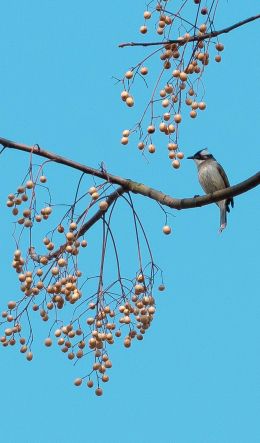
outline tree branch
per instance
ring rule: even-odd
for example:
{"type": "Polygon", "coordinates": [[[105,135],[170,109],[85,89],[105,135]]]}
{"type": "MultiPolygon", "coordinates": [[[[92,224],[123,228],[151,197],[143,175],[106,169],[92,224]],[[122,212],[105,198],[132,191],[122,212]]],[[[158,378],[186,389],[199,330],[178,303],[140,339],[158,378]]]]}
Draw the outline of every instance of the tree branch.
{"type": "Polygon", "coordinates": [[[192,42],[196,41],[200,41],[212,38],[225,33],[228,33],[233,30],[246,24],[256,20],[260,18],[260,14],[258,14],[230,26],[226,28],[201,35],[193,36],[190,37],[189,40],[184,39],[166,40],[158,42],[132,42],[124,43],[117,45],[121,48],[131,46],[144,46],[142,47],[151,46],[156,46],[175,43],[179,44],[192,42]]]}
{"type": "MultiPolygon", "coordinates": [[[[107,209],[105,211],[100,209],[85,223],[81,227],[76,235],[77,239],[81,237],[99,220],[103,217],[105,213],[112,204],[114,202],[124,193],[128,191],[124,187],[119,187],[106,198],[107,205],[107,209]]],[[[60,256],[66,250],[67,242],[59,247],[56,251],[54,251],[46,256],[49,261],[60,256]]],[[[30,257],[36,262],[40,263],[42,255],[37,254],[34,247],[29,247],[29,253],[30,257]]]]}
{"type": "Polygon", "coordinates": [[[246,192],[260,184],[260,171],[246,180],[238,184],[213,193],[197,197],[180,199],[172,197],[141,183],[136,182],[122,177],[110,174],[103,170],[98,170],[58,155],[48,151],[43,150],[37,145],[29,146],[11,141],[0,137],[0,144],[6,148],[14,149],[37,155],[49,159],[53,161],[83,172],[90,175],[98,177],[109,182],[120,186],[127,192],[129,191],[155,200],[161,204],[177,210],[187,209],[204,206],[221,200],[239,195],[246,192]]]}

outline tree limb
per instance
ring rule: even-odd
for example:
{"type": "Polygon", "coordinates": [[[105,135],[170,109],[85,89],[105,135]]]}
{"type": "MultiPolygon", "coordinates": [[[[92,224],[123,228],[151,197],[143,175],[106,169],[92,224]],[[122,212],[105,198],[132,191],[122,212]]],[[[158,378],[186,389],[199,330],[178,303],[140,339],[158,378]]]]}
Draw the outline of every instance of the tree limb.
{"type": "Polygon", "coordinates": [[[226,28],[222,29],[218,31],[214,31],[202,35],[192,36],[188,40],[184,39],[166,40],[158,42],[132,42],[124,43],[117,45],[121,48],[131,46],[144,46],[142,47],[151,46],[160,46],[158,45],[164,46],[165,44],[174,43],[180,44],[192,42],[196,41],[200,41],[212,38],[225,33],[229,33],[231,31],[248,23],[256,20],[260,18],[260,14],[256,15],[239,22],[232,25],[226,28]]]}
{"type": "MultiPolygon", "coordinates": [[[[81,226],[76,236],[77,239],[81,237],[99,220],[103,217],[105,213],[112,204],[114,202],[124,193],[128,191],[124,187],[119,187],[107,197],[105,201],[107,202],[107,208],[105,211],[100,209],[85,223],[81,226]]],[[[57,250],[52,252],[45,256],[49,261],[60,256],[66,249],[67,243],[61,245],[57,250]]],[[[37,254],[34,247],[29,247],[29,254],[32,260],[39,263],[41,259],[42,255],[37,254]]]]}
{"type": "Polygon", "coordinates": [[[260,184],[260,171],[246,180],[238,184],[213,193],[197,197],[180,199],[172,197],[141,183],[136,182],[122,177],[110,174],[103,170],[98,170],[58,155],[48,151],[43,150],[37,145],[29,146],[11,141],[0,137],[0,144],[6,148],[14,149],[37,155],[80,171],[93,176],[98,177],[109,182],[120,186],[127,192],[129,191],[155,200],[161,204],[177,210],[187,209],[204,206],[221,200],[239,195],[246,192],[260,184]]]}

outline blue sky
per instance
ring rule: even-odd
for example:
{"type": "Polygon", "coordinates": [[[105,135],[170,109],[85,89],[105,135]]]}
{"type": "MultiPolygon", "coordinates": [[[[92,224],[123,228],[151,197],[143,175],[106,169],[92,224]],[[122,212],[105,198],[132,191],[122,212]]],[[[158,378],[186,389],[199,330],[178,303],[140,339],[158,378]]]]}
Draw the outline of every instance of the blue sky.
{"type": "MultiPolygon", "coordinates": [[[[259,190],[255,189],[236,198],[234,211],[229,215],[228,228],[221,236],[217,234],[219,213],[216,205],[175,213],[170,219],[172,236],[164,236],[161,231],[165,217],[156,203],[135,195],[134,200],[152,246],[156,263],[163,269],[167,291],[156,294],[157,312],[152,326],[144,340],[127,350],[119,346],[112,346],[113,369],[103,397],[99,399],[85,387],[75,388],[73,382],[78,370],[54,347],[47,349],[42,345],[48,327],[36,322],[33,362],[27,362],[17,349],[1,348],[1,441],[12,443],[18,440],[22,443],[65,442],[122,443],[256,443],[260,441],[259,411],[260,407],[260,356],[259,241],[259,190]]],[[[12,0],[1,5],[0,53],[1,103],[1,136],[28,144],[35,144],[94,167],[104,161],[109,171],[150,185],[176,197],[188,197],[201,192],[193,163],[183,160],[181,170],[175,171],[170,167],[167,157],[160,150],[146,161],[131,142],[126,148],[120,144],[121,131],[134,123],[134,119],[142,109],[140,88],[136,108],[132,111],[125,108],[119,97],[120,90],[111,76],[119,77],[142,57],[142,50],[133,48],[118,49],[117,44],[123,41],[140,40],[138,32],[145,6],[143,2],[121,1],[99,2],[95,8],[82,0],[73,3],[67,0],[22,1],[12,0]]],[[[205,79],[207,110],[194,122],[184,121],[181,134],[183,147],[187,156],[206,146],[224,166],[232,184],[238,183],[258,171],[259,159],[258,138],[259,126],[259,65],[256,47],[259,25],[256,21],[221,38],[225,46],[222,64],[209,64],[205,79]]],[[[19,296],[18,285],[11,264],[14,248],[12,219],[5,205],[7,194],[15,191],[27,170],[28,158],[20,152],[6,152],[1,157],[1,179],[0,196],[2,203],[1,243],[2,309],[7,301],[19,296]]],[[[114,226],[122,253],[123,266],[131,275],[137,267],[132,238],[128,235],[129,215],[124,204],[120,204],[114,226]]],[[[79,175],[60,166],[50,165],[46,170],[56,201],[67,203],[71,200],[79,175]]],[[[221,1],[217,16],[217,29],[258,13],[259,1],[239,2],[221,1]]],[[[83,261],[83,267],[94,271],[99,256],[96,251],[100,229],[95,227],[91,238],[94,245],[83,261]]]]}

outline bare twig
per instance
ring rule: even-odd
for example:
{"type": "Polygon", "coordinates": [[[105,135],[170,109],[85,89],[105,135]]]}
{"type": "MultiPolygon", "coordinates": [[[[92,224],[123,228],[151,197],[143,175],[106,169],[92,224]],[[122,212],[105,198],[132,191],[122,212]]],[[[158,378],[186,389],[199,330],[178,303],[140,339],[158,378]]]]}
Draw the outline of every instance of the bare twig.
{"type": "Polygon", "coordinates": [[[158,42],[134,42],[122,43],[118,45],[120,48],[132,46],[141,46],[145,47],[150,46],[156,46],[158,45],[163,46],[166,44],[171,43],[175,43],[179,44],[192,42],[196,41],[200,41],[216,37],[221,34],[228,33],[233,30],[246,24],[256,20],[260,18],[260,14],[255,15],[244,20],[234,24],[226,28],[201,35],[194,36],[190,37],[188,41],[186,39],[182,39],[166,40],[158,42]]]}

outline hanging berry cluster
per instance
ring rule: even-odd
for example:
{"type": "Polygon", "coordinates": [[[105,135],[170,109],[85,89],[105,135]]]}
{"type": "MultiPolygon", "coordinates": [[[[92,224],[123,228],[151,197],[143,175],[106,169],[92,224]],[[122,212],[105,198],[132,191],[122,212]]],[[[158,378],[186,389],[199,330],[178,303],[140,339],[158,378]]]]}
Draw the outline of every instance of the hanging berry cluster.
{"type": "MultiPolygon", "coordinates": [[[[127,71],[120,81],[123,87],[121,98],[127,107],[131,108],[135,105],[134,91],[137,79],[144,80],[149,96],[140,120],[136,123],[132,129],[125,129],[122,133],[121,144],[127,145],[131,136],[137,134],[138,140],[137,145],[139,150],[152,154],[156,152],[157,147],[154,141],[156,131],[165,136],[165,143],[173,168],[178,169],[184,156],[183,149],[181,149],[179,137],[181,123],[187,117],[195,120],[206,108],[204,97],[203,74],[210,61],[210,51],[213,46],[215,61],[219,64],[224,46],[210,35],[215,31],[214,22],[218,1],[196,0],[177,1],[161,0],[149,2],[149,9],[143,12],[144,22],[140,28],[140,33],[145,36],[157,34],[161,37],[161,41],[122,44],[121,47],[128,46],[137,46],[152,47],[153,51],[147,55],[144,59],[127,71]],[[149,78],[150,70],[155,81],[150,88],[149,78]],[[159,57],[159,64],[154,62],[154,57],[159,57]],[[156,74],[153,70],[160,68],[156,74]],[[151,70],[149,64],[153,65],[151,70]]],[[[144,102],[145,93],[138,92],[136,101],[144,102]]]]}

